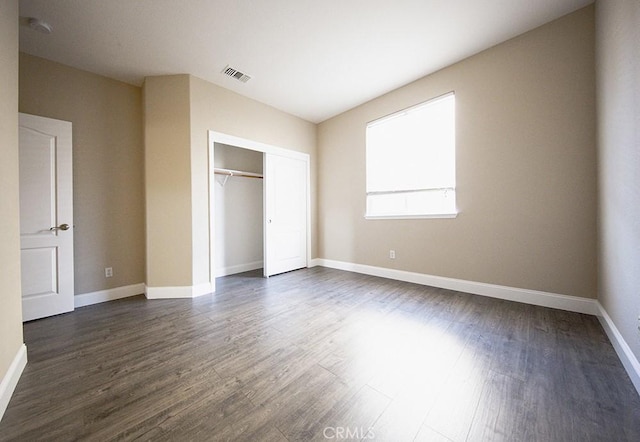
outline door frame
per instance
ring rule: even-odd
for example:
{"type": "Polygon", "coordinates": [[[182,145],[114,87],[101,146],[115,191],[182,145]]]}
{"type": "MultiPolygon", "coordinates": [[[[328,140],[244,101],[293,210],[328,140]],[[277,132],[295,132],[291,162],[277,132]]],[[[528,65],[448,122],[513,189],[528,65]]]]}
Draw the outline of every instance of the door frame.
{"type": "MultiPolygon", "coordinates": [[[[215,216],[210,215],[215,208],[215,179],[213,178],[214,168],[214,149],[215,143],[219,143],[250,150],[260,152],[264,154],[271,154],[304,161],[306,165],[306,238],[307,246],[306,267],[309,267],[311,260],[311,239],[310,235],[311,229],[311,222],[310,155],[306,153],[296,151],[277,146],[214,131],[209,129],[208,134],[208,163],[209,205],[208,209],[209,221],[209,276],[212,292],[216,291],[215,282],[215,216]]],[[[263,207],[263,227],[265,224],[265,217],[266,207],[263,207]]],[[[266,259],[266,246],[264,250],[264,259],[266,259]]],[[[263,232],[263,245],[264,243],[264,236],[267,232],[263,232]]],[[[263,174],[266,175],[266,170],[263,170],[263,174]]]]}

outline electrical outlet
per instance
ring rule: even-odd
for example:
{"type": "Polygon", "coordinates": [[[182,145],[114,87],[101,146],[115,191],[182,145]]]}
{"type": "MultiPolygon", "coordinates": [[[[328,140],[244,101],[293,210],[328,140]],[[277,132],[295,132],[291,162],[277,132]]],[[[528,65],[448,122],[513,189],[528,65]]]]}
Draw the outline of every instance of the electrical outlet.
{"type": "Polygon", "coordinates": [[[112,267],[108,267],[106,268],[105,269],[105,277],[109,278],[113,276],[113,271],[112,267]]]}
{"type": "Polygon", "coordinates": [[[391,259],[395,259],[396,257],[396,255],[395,250],[390,250],[389,253],[389,258],[391,259]]]}

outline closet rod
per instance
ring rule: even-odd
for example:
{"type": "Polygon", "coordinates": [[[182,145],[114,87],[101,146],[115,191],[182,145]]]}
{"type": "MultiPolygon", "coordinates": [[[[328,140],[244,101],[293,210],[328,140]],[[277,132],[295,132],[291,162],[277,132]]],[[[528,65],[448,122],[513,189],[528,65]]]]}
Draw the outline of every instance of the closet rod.
{"type": "Polygon", "coordinates": [[[261,174],[236,170],[219,168],[214,168],[214,173],[223,175],[253,178],[263,179],[263,175],[261,174]]]}

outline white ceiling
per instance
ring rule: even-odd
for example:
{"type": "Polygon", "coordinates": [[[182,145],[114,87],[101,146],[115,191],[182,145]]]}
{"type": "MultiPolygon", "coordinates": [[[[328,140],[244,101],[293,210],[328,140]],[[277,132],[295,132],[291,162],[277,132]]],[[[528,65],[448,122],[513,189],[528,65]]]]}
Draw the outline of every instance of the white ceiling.
{"type": "Polygon", "coordinates": [[[20,51],[137,85],[147,76],[188,73],[305,119],[317,123],[485,49],[587,5],[594,0],[181,0],[20,0],[20,17],[38,17],[53,26],[52,35],[41,34],[23,25],[20,29],[20,51]],[[247,84],[220,74],[227,63],[253,77],[247,84]]]}

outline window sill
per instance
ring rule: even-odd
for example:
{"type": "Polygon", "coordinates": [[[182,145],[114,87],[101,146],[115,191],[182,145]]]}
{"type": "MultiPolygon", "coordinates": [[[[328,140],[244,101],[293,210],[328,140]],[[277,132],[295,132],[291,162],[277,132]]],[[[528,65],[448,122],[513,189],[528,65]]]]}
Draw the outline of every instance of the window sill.
{"type": "Polygon", "coordinates": [[[458,213],[454,213],[433,214],[423,215],[365,215],[365,219],[369,220],[390,219],[452,219],[457,217],[458,213]]]}

